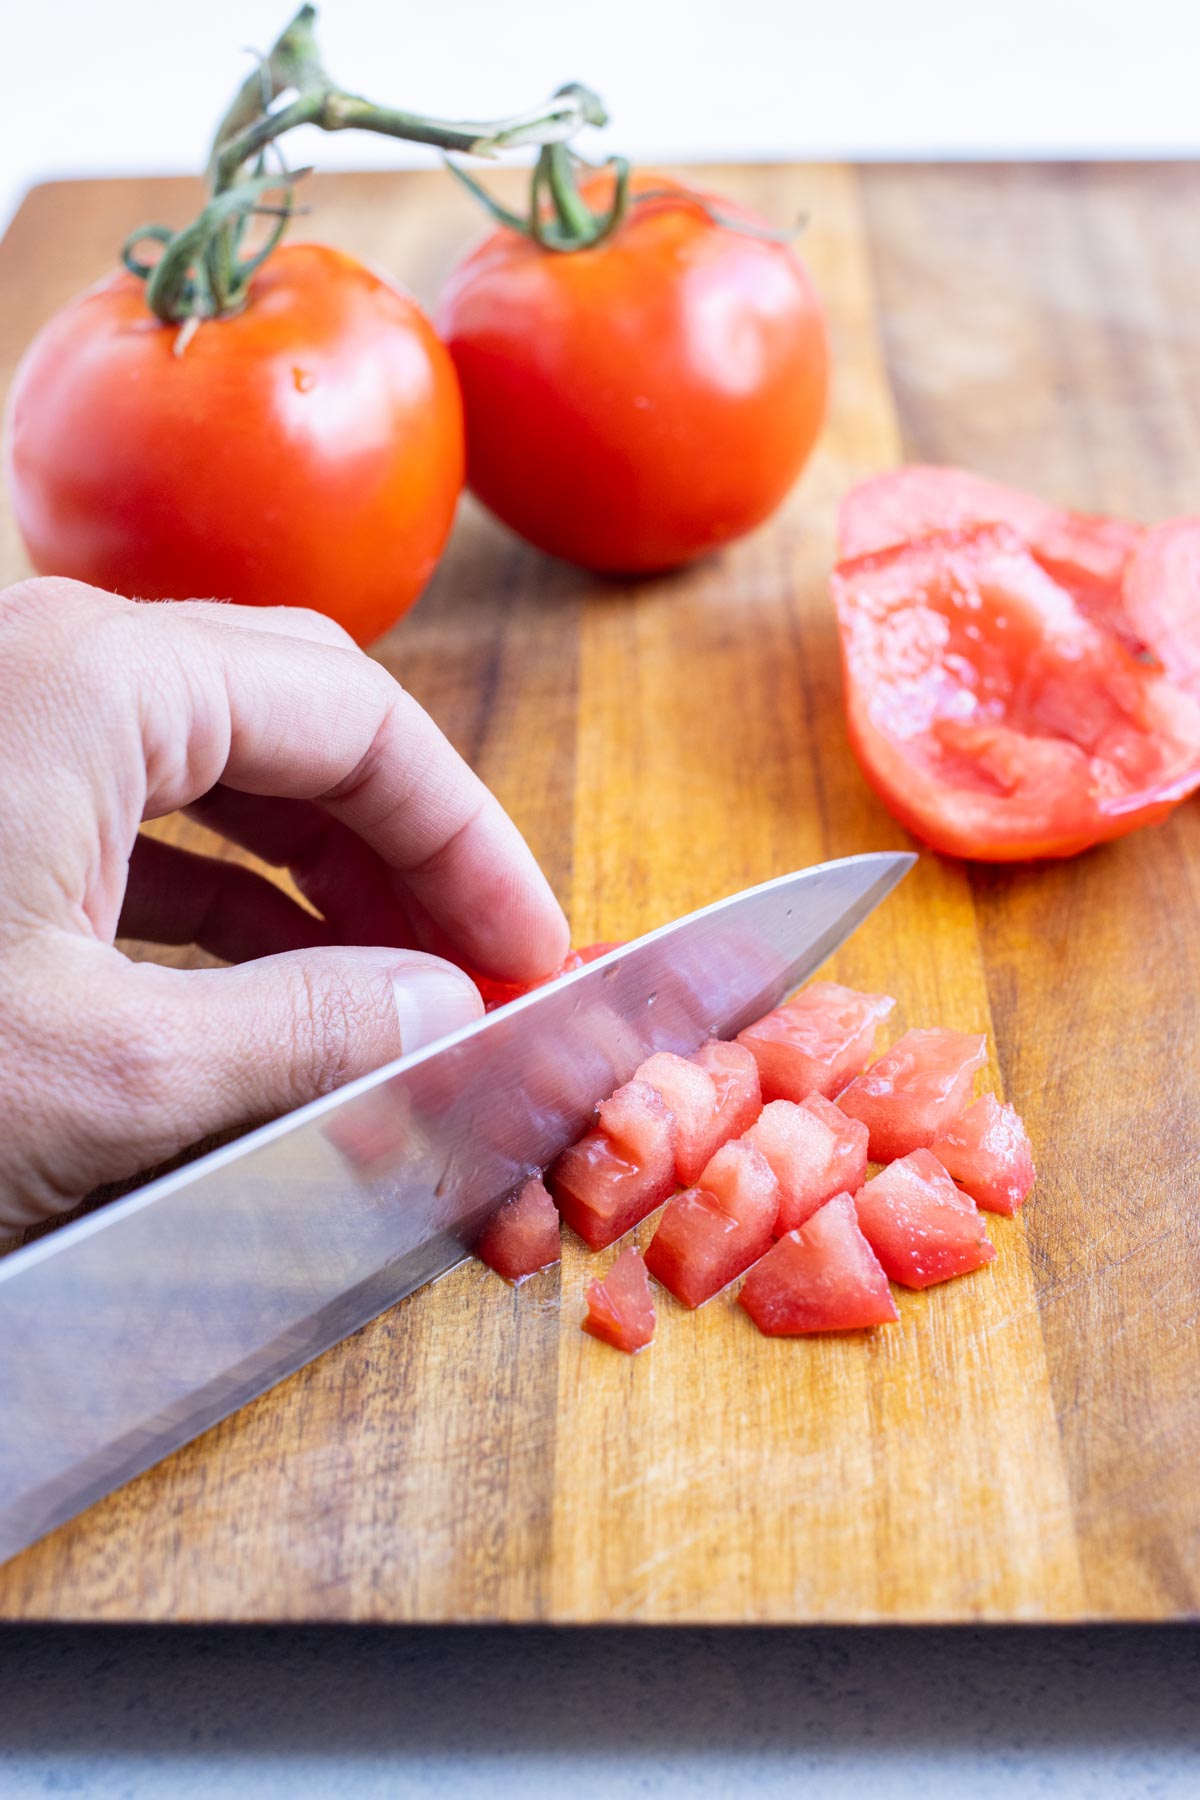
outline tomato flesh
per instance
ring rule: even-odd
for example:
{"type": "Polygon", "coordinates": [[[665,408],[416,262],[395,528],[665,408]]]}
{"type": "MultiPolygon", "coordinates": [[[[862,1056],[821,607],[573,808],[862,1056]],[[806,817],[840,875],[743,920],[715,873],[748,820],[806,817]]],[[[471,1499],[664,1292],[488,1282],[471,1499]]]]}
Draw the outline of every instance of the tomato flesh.
{"type": "Polygon", "coordinates": [[[179,329],[161,324],[148,312],[143,282],[120,273],[69,303],[39,332],[17,371],[9,409],[6,458],[17,521],[35,568],[141,599],[221,598],[249,605],[313,607],[334,617],[361,643],[375,638],[411,606],[432,573],[452,524],[464,474],[464,430],[458,383],[450,356],[415,303],[386,278],[329,245],[290,243],[278,248],[253,279],[246,307],[232,317],[202,323],[179,354],[179,329]]]}
{"type": "Polygon", "coordinates": [[[653,1055],[635,1071],[635,1077],[656,1088],[675,1119],[675,1169],[680,1185],[693,1185],[720,1145],[744,1132],[760,1109],[758,1075],[752,1056],[739,1046],[710,1041],[690,1060],[667,1052],[653,1055]]]}
{"type": "Polygon", "coordinates": [[[491,1012],[515,999],[587,964],[611,950],[621,946],[616,942],[600,942],[589,946],[571,950],[559,966],[545,975],[531,982],[507,981],[486,975],[474,970],[467,970],[479,990],[487,1012],[491,1012]]]}
{"type": "Polygon", "coordinates": [[[896,1004],[890,996],[866,994],[829,982],[814,982],[784,1004],[740,1032],[737,1041],[752,1053],[758,1066],[764,1101],[784,1099],[799,1103],[815,1093],[830,1099],[866,1065],[873,1047],[877,1024],[896,1004]]]}
{"type": "Polygon", "coordinates": [[[1127,565],[1141,538],[1143,527],[1122,520],[1061,509],[1033,494],[998,483],[967,470],[943,466],[910,465],[859,483],[841,502],[838,519],[839,556],[848,560],[905,544],[930,534],[999,524],[1009,526],[1041,565],[1095,620],[1124,638],[1131,649],[1141,648],[1140,635],[1124,604],[1123,585],[1127,565]]]}
{"type": "Polygon", "coordinates": [[[653,1341],[656,1319],[652,1293],[644,1262],[633,1246],[620,1253],[606,1277],[589,1281],[587,1289],[587,1312],[581,1326],[582,1330],[622,1351],[633,1354],[653,1341]]]}
{"type": "MultiPolygon", "coordinates": [[[[761,523],[783,500],[812,449],[824,414],[829,360],[821,309],[808,275],[792,248],[716,222],[708,207],[755,222],[737,206],[648,171],[632,178],[633,203],[617,231],[599,247],[564,255],[548,253],[512,229],[496,231],[459,262],[443,292],[436,320],[460,375],[467,417],[468,479],[478,499],[511,528],[544,551],[594,569],[626,574],[670,569],[710,552],[761,523]]],[[[604,175],[584,189],[590,204],[603,208],[612,200],[612,178],[604,175]]]]}
{"type": "Polygon", "coordinates": [[[972,1199],[960,1190],[929,1150],[919,1149],[892,1163],[864,1185],[853,1198],[860,1227],[888,1277],[905,1286],[920,1289],[971,1271],[993,1260],[996,1252],[986,1234],[985,1224],[972,1199]]]}
{"type": "Polygon", "coordinates": [[[655,1277],[689,1309],[703,1304],[762,1256],[772,1239],[779,1203],[778,1182],[764,1156],[744,1138],[722,1145],[703,1172],[698,1184],[673,1197],[665,1209],[646,1254],[646,1266],[655,1277]]]}
{"type": "Polygon", "coordinates": [[[931,1146],[932,1153],[981,1208],[1011,1216],[1020,1208],[1034,1184],[1035,1172],[1031,1146],[1023,1123],[1011,1106],[1001,1104],[992,1094],[985,1094],[940,1129],[931,1146]]]}
{"type": "Polygon", "coordinates": [[[674,1118],[658,1093],[646,1083],[631,1080],[600,1105],[600,1125],[562,1153],[550,1170],[550,1187],[562,1216],[591,1249],[605,1248],[642,1220],[675,1190],[674,1118]]]}
{"type": "Polygon", "coordinates": [[[850,1118],[819,1094],[799,1104],[781,1100],[769,1103],[745,1137],[765,1158],[779,1183],[779,1209],[775,1229],[780,1234],[798,1228],[836,1193],[855,1191],[866,1179],[868,1127],[850,1118]]]}
{"type": "Polygon", "coordinates": [[[1147,531],[1126,568],[1123,593],[1126,611],[1134,631],[1161,664],[1167,677],[1200,700],[1200,518],[1169,520],[1147,531]]]}
{"type": "Polygon", "coordinates": [[[844,1113],[868,1126],[870,1161],[885,1163],[931,1145],[939,1130],[961,1111],[969,1099],[976,1072],[986,1062],[986,1036],[936,1028],[911,1030],[845,1090],[836,1103],[844,1113]]]}
{"type": "Polygon", "coordinates": [[[1125,651],[1113,636],[1090,622],[1005,526],[940,534],[838,566],[832,584],[840,629],[850,738],[863,770],[890,810],[918,836],[943,852],[990,861],[1067,854],[1159,819],[1200,784],[1200,704],[1125,651]]]}
{"type": "Polygon", "coordinates": [[[748,1271],[738,1301],[765,1336],[792,1335],[863,1328],[897,1321],[899,1316],[884,1270],[859,1226],[854,1202],[847,1192],[830,1197],[800,1228],[790,1230],[748,1271]]]}
{"type": "Polygon", "coordinates": [[[560,1260],[560,1217],[541,1179],[535,1176],[529,1178],[517,1193],[505,1200],[487,1222],[474,1247],[475,1254],[503,1278],[516,1283],[560,1260]]]}

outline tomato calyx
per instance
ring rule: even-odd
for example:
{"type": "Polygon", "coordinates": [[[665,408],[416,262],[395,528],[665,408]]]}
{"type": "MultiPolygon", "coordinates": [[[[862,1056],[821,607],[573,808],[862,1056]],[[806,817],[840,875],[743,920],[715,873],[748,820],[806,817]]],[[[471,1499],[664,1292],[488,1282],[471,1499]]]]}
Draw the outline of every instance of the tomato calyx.
{"type": "MultiPolygon", "coordinates": [[[[445,153],[445,166],[496,223],[525,237],[547,252],[566,254],[597,248],[613,236],[632,209],[655,204],[676,208],[693,207],[719,228],[768,242],[791,244],[807,230],[807,216],[801,216],[793,227],[778,229],[721,209],[705,194],[678,185],[634,188],[631,184],[633,169],[628,159],[617,154],[598,164],[583,157],[565,140],[543,145],[533,168],[527,210],[521,213],[502,204],[461,164],[445,153]],[[612,172],[612,195],[604,206],[594,207],[578,183],[612,172]]],[[[584,123],[601,126],[608,122],[601,103],[595,112],[585,112],[584,123]]],[[[576,86],[558,90],[560,96],[576,91],[584,105],[597,97],[576,86]]]]}
{"type": "Polygon", "coordinates": [[[251,279],[279,243],[296,211],[292,190],[303,171],[290,172],[279,150],[279,139],[298,126],[313,125],[324,131],[360,129],[452,152],[488,157],[524,145],[559,146],[585,123],[606,123],[603,103],[582,84],[567,84],[541,104],[509,117],[485,122],[444,120],[381,105],[338,86],[324,67],[315,38],[316,8],[305,3],[240,88],[216,133],[208,164],[210,198],[196,219],[178,233],[158,225],[143,226],[126,240],[121,253],[125,268],[145,282],[148,307],[168,325],[232,315],[245,304],[251,279]],[[265,216],[275,221],[264,244],[250,255],[241,253],[250,221],[265,216]],[[159,257],[149,263],[137,253],[146,242],[160,245],[159,257]],[[272,192],[281,196],[274,205],[267,202],[272,192]],[[278,166],[267,167],[268,151],[278,166]]]}

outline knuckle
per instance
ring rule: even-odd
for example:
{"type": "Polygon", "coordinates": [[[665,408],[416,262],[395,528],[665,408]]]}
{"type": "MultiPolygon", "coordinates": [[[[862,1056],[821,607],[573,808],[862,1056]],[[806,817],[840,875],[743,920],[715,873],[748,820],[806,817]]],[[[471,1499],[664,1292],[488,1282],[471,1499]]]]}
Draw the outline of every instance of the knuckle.
{"type": "Polygon", "coordinates": [[[299,1100],[326,1094],[342,1084],[353,1071],[352,1047],[365,1014],[364,999],[347,972],[324,966],[321,970],[300,969],[298,998],[299,1024],[296,1076],[299,1100]]]}

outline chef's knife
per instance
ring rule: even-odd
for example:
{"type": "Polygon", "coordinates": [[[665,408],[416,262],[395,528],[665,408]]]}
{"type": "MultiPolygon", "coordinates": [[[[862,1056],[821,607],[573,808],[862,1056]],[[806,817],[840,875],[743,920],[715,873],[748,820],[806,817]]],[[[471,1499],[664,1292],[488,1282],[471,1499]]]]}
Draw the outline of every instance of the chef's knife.
{"type": "Polygon", "coordinates": [[[693,1051],[710,1035],[727,1037],[770,1008],[817,967],[891,890],[915,859],[905,854],[856,856],[784,876],[664,926],[461,1030],[53,1232],[0,1260],[0,1561],[194,1437],[461,1259],[490,1208],[531,1170],[543,1166],[590,1122],[595,1104],[655,1050],[693,1051]]]}

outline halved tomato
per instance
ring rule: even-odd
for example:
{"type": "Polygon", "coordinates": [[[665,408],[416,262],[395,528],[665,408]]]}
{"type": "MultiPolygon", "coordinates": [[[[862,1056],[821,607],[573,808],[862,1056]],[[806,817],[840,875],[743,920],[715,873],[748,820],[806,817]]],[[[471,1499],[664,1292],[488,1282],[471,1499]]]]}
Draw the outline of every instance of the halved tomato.
{"type": "Polygon", "coordinates": [[[474,1247],[475,1255],[508,1281],[518,1282],[560,1260],[560,1217],[541,1179],[534,1175],[513,1195],[503,1202],[487,1222],[474,1247]]]}
{"type": "Polygon", "coordinates": [[[748,1271],[738,1301],[764,1335],[790,1335],[861,1328],[897,1321],[899,1315],[884,1271],[858,1225],[854,1202],[848,1193],[833,1196],[797,1230],[789,1231],[748,1271]]]}
{"type": "Polygon", "coordinates": [[[981,1208],[1012,1216],[1028,1196],[1036,1176],[1030,1143],[1023,1123],[1011,1105],[1002,1105],[993,1094],[985,1094],[938,1131],[930,1151],[981,1208]]]}
{"type": "Polygon", "coordinates": [[[970,1197],[955,1186],[945,1169],[929,1151],[922,1148],[889,1165],[860,1189],[854,1198],[860,1228],[889,1278],[917,1290],[970,1271],[992,1261],[997,1253],[986,1234],[984,1222],[970,1197]]]}
{"type": "Polygon", "coordinates": [[[813,982],[787,1002],[740,1032],[737,1041],[751,1051],[758,1066],[764,1100],[786,1099],[798,1103],[815,1093],[831,1098],[866,1065],[873,1047],[877,1023],[896,1005],[890,996],[864,994],[831,982],[813,982]]]}
{"type": "Polygon", "coordinates": [[[895,816],[933,847],[949,854],[994,861],[1069,854],[1160,819],[1200,785],[1200,704],[1124,650],[1112,635],[1092,623],[1005,526],[938,534],[839,566],[832,580],[842,644],[849,736],[865,774],[895,816]]]}
{"type": "Polygon", "coordinates": [[[818,1094],[797,1105],[784,1100],[769,1103],[744,1139],[763,1153],[779,1184],[779,1211],[775,1229],[780,1233],[797,1229],[835,1194],[855,1191],[866,1179],[868,1134],[867,1126],[846,1116],[838,1107],[818,1094]]]}
{"type": "Polygon", "coordinates": [[[693,1308],[709,1299],[761,1257],[772,1241],[779,1200],[778,1182],[763,1155],[744,1138],[723,1145],[706,1168],[697,1185],[675,1196],[665,1209],[646,1254],[646,1266],[653,1275],[686,1306],[693,1308]]]}
{"type": "Polygon", "coordinates": [[[620,1253],[604,1280],[591,1279],[587,1289],[587,1313],[581,1325],[582,1330],[622,1351],[633,1353],[649,1344],[653,1338],[656,1318],[651,1289],[644,1262],[633,1246],[620,1253]]]}
{"type": "Polygon", "coordinates": [[[1085,611],[1126,639],[1131,649],[1139,648],[1138,635],[1123,606],[1122,584],[1127,564],[1142,535],[1143,527],[1123,520],[1061,509],[1032,494],[994,481],[967,470],[946,466],[910,465],[860,483],[843,498],[838,517],[839,556],[850,560],[937,533],[1000,523],[1009,526],[1048,573],[1071,593],[1085,611]]]}
{"type": "Polygon", "coordinates": [[[1126,568],[1123,587],[1125,609],[1133,630],[1161,664],[1167,676],[1200,700],[1200,517],[1168,520],[1146,532],[1126,568]]]}
{"type": "Polygon", "coordinates": [[[868,1127],[870,1161],[888,1163],[918,1148],[928,1148],[939,1130],[959,1113],[970,1099],[975,1073],[986,1061],[986,1038],[982,1035],[935,1028],[909,1030],[875,1063],[847,1087],[836,1103],[844,1113],[868,1127]]]}

